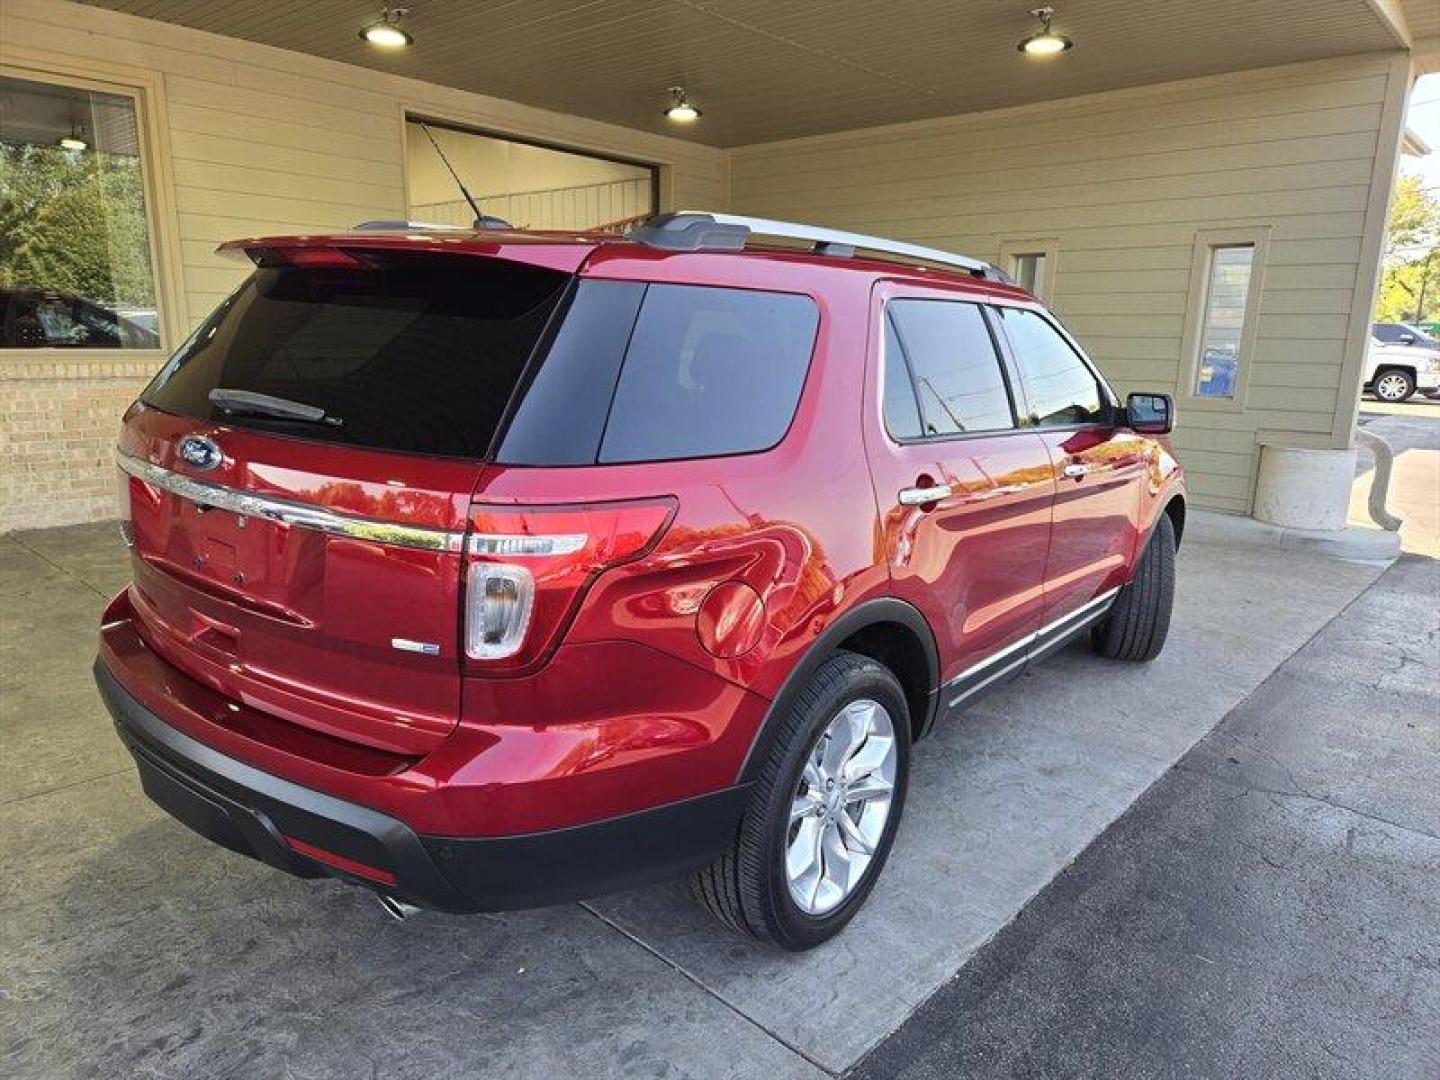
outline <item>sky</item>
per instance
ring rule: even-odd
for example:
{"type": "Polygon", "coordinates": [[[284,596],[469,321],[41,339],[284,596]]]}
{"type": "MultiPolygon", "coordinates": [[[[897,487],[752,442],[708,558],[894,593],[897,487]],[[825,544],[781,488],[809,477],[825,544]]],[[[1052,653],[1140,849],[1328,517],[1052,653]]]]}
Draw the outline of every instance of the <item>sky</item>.
{"type": "Polygon", "coordinates": [[[1430,74],[1421,77],[1413,87],[1406,115],[1406,126],[1422,138],[1431,148],[1432,152],[1423,159],[1403,157],[1401,167],[1404,174],[1420,174],[1424,187],[1440,195],[1440,74],[1430,74]]]}

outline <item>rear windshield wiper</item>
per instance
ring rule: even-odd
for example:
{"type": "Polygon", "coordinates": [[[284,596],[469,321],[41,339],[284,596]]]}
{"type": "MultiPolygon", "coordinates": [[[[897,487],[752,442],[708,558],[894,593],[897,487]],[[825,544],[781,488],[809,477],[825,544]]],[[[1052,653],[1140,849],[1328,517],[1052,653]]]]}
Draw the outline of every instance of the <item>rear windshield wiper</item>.
{"type": "Polygon", "coordinates": [[[245,390],[217,387],[209,391],[208,397],[211,402],[227,413],[265,416],[310,423],[319,423],[339,427],[343,422],[342,418],[328,415],[324,409],[288,399],[245,390]]]}

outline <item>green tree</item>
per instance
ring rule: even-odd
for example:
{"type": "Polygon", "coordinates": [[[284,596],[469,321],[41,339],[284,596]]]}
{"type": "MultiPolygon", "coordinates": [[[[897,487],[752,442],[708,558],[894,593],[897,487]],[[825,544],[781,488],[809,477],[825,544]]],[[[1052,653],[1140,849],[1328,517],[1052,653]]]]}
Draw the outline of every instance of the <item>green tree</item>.
{"type": "Polygon", "coordinates": [[[89,150],[78,152],[30,144],[0,143],[0,285],[32,286],[73,293],[110,306],[154,307],[154,290],[146,227],[143,180],[138,158],[89,150]]]}
{"type": "Polygon", "coordinates": [[[1406,176],[1397,182],[1388,220],[1386,253],[1376,316],[1379,321],[1420,322],[1440,317],[1440,199],[1422,187],[1420,177],[1406,176]]]}

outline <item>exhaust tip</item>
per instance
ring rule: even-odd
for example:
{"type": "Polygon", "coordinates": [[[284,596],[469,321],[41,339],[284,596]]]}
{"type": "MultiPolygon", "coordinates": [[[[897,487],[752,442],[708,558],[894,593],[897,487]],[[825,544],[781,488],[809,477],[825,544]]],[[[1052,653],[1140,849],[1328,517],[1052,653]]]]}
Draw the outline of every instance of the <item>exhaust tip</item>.
{"type": "Polygon", "coordinates": [[[380,905],[386,914],[397,921],[403,922],[410,916],[422,910],[420,907],[399,900],[387,894],[377,894],[380,905]]]}

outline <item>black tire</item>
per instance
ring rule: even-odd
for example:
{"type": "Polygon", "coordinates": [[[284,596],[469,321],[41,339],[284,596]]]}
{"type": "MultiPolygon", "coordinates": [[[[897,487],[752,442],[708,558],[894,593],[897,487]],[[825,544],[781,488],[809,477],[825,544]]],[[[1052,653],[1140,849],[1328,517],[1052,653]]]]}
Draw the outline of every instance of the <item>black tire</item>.
{"type": "Polygon", "coordinates": [[[1161,652],[1168,633],[1174,599],[1176,541],[1173,524],[1168,514],[1162,513],[1142,556],[1134,577],[1121,591],[1106,618],[1092,633],[1092,644],[1097,652],[1109,658],[1139,662],[1151,661],[1161,652]]]}
{"type": "Polygon", "coordinates": [[[1371,384],[1371,391],[1377,399],[1389,403],[1401,403],[1413,396],[1416,389],[1416,381],[1414,376],[1406,370],[1397,368],[1383,368],[1376,372],[1371,384]],[[1386,380],[1386,391],[1382,394],[1381,390],[1382,380],[1386,380]],[[1392,385],[1398,388],[1391,390],[1392,385]]]}
{"type": "Polygon", "coordinates": [[[902,814],[908,782],[910,720],[902,687],[890,670],[872,658],[839,651],[820,667],[781,721],[781,727],[756,782],[732,849],[691,877],[691,891],[698,902],[725,926],[795,952],[811,948],[838,934],[862,906],[884,867],[902,814]],[[897,766],[890,812],[872,861],[852,893],[831,913],[815,917],[801,910],[792,899],[783,866],[790,825],[790,808],[807,754],[843,706],[865,697],[878,702],[889,712],[896,732],[897,766]]]}

